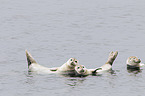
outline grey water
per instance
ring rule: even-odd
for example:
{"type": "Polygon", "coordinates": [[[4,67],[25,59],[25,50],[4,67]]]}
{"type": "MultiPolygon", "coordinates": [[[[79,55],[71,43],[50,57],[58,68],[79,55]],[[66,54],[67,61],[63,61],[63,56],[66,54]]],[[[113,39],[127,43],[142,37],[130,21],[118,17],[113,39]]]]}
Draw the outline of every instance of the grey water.
{"type": "Polygon", "coordinates": [[[145,63],[145,13],[145,0],[0,0],[0,72],[0,96],[70,96],[98,96],[96,95],[105,96],[144,96],[145,92],[145,70],[144,66],[140,72],[129,72],[126,68],[126,59],[130,56],[135,56],[139,57],[142,61],[142,63],[145,63]],[[108,56],[111,51],[118,51],[119,53],[113,65],[114,73],[105,73],[99,76],[75,77],[65,77],[60,75],[54,74],[28,75],[28,68],[25,53],[26,48],[30,52],[37,62],[42,65],[48,67],[56,67],[60,66],[64,63],[71,57],[78,59],[80,64],[84,65],[88,68],[94,68],[102,66],[107,60],[108,56]]]}

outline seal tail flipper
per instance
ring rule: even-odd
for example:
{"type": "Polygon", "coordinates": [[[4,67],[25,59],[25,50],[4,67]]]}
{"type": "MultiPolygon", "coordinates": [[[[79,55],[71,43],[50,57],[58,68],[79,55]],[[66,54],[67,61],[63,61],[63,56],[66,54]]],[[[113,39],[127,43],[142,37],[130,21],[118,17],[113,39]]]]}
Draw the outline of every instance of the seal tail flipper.
{"type": "Polygon", "coordinates": [[[110,64],[112,67],[112,65],[118,54],[118,51],[114,52],[112,52],[114,51],[110,52],[108,59],[106,63],[106,64],[110,64]]]}
{"type": "Polygon", "coordinates": [[[28,68],[32,63],[36,63],[36,62],[30,53],[26,50],[25,52],[26,52],[27,61],[28,63],[28,68]]]}

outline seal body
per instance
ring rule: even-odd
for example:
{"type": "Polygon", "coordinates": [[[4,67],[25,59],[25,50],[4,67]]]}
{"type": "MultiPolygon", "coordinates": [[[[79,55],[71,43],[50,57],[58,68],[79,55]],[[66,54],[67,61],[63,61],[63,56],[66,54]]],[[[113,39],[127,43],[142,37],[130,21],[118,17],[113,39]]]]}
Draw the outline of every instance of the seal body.
{"type": "Polygon", "coordinates": [[[107,62],[102,66],[94,69],[88,69],[83,65],[76,65],[75,70],[76,75],[83,76],[91,75],[95,75],[103,72],[108,71],[112,69],[112,65],[118,54],[118,51],[114,52],[112,52],[114,51],[110,52],[107,62]]]}
{"type": "Polygon", "coordinates": [[[42,66],[43,65],[38,64],[27,50],[26,49],[26,54],[28,65],[28,70],[31,72],[35,72],[40,74],[45,73],[49,74],[50,73],[55,73],[67,75],[82,76],[92,75],[95,74],[106,71],[110,70],[112,67],[112,65],[118,54],[117,50],[116,52],[110,52],[107,62],[102,66],[97,68],[92,69],[88,69],[83,65],[79,65],[78,60],[74,58],[71,58],[65,63],[59,67],[50,68],[42,66]]]}
{"type": "Polygon", "coordinates": [[[141,61],[141,60],[135,56],[131,56],[127,59],[126,64],[130,66],[139,67],[143,65],[140,65],[141,61]]]}
{"type": "Polygon", "coordinates": [[[111,70],[112,68],[113,63],[117,56],[118,55],[118,51],[114,52],[110,52],[108,59],[106,63],[100,67],[93,69],[88,69],[83,65],[77,65],[75,68],[76,75],[82,76],[93,75],[94,75],[104,72],[111,70]]]}
{"type": "Polygon", "coordinates": [[[36,72],[38,74],[46,74],[57,73],[57,71],[53,71],[57,69],[52,70],[54,69],[52,68],[48,68],[38,64],[39,63],[32,63],[29,67],[29,72],[36,72]]]}
{"type": "Polygon", "coordinates": [[[112,67],[113,63],[116,58],[118,54],[118,51],[112,52],[114,51],[110,52],[109,56],[107,61],[103,66],[99,67],[100,69],[96,71],[98,73],[108,71],[112,69],[112,67]]]}
{"type": "Polygon", "coordinates": [[[99,67],[101,69],[96,71],[98,73],[100,73],[111,70],[112,69],[112,65],[108,64],[104,64],[103,66],[99,67]]]}
{"type": "Polygon", "coordinates": [[[96,72],[96,69],[88,69],[83,65],[77,65],[75,68],[75,75],[78,76],[84,76],[91,75],[96,72]]]}
{"type": "Polygon", "coordinates": [[[76,65],[80,65],[78,64],[78,60],[74,58],[70,58],[68,61],[61,66],[57,68],[57,72],[61,74],[74,74],[75,68],[76,65]]]}
{"type": "Polygon", "coordinates": [[[41,74],[48,73],[46,74],[52,73],[65,74],[65,75],[68,74],[74,74],[75,66],[78,65],[78,60],[77,60],[74,58],[70,58],[67,62],[62,65],[63,66],[51,68],[45,67],[37,63],[29,52],[26,50],[26,54],[28,65],[28,71],[31,72],[35,72],[41,74]]]}
{"type": "Polygon", "coordinates": [[[132,72],[140,70],[140,66],[141,67],[145,66],[145,64],[143,63],[141,63],[141,61],[138,57],[134,56],[130,56],[126,61],[127,67],[128,72],[132,72]]]}
{"type": "Polygon", "coordinates": [[[26,50],[26,54],[28,65],[28,71],[31,72],[35,72],[39,74],[45,73],[49,74],[47,73],[56,73],[55,70],[56,72],[57,68],[49,68],[39,65],[34,59],[30,53],[26,50]]]}

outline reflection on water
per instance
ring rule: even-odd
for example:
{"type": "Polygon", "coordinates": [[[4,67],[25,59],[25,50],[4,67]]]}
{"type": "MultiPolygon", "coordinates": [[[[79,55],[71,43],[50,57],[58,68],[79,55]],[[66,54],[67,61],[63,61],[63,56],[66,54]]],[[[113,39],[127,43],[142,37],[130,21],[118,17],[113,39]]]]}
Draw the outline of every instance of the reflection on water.
{"type": "Polygon", "coordinates": [[[110,70],[99,73],[95,74],[92,75],[95,76],[101,76],[105,74],[110,74],[108,75],[112,74],[110,75],[116,75],[116,71],[115,73],[116,70],[110,69],[110,70]]]}
{"type": "Polygon", "coordinates": [[[132,65],[127,65],[127,69],[128,73],[132,73],[137,74],[143,72],[140,70],[143,70],[139,67],[131,66],[132,65]]]}
{"type": "Polygon", "coordinates": [[[115,75],[115,73],[116,75],[115,70],[112,69],[108,71],[111,75],[115,75]]]}
{"type": "Polygon", "coordinates": [[[129,68],[127,67],[128,74],[129,73],[137,74],[142,72],[142,69],[138,68],[129,68]]]}
{"type": "Polygon", "coordinates": [[[77,77],[79,78],[75,77],[73,78],[68,78],[66,82],[67,85],[72,86],[77,86],[83,83],[86,79],[85,77],[81,78],[77,77]]]}

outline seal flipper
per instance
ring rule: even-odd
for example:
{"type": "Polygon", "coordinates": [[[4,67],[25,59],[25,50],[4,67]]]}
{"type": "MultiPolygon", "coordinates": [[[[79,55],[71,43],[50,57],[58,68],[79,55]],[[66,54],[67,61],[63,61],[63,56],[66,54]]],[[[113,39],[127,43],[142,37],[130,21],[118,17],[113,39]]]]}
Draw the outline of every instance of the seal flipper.
{"type": "Polygon", "coordinates": [[[28,65],[28,69],[29,67],[32,63],[36,63],[36,62],[30,53],[26,50],[26,52],[25,50],[26,54],[28,65]]]}
{"type": "Polygon", "coordinates": [[[50,71],[57,71],[59,69],[57,68],[50,68],[50,71]]]}
{"type": "Polygon", "coordinates": [[[98,68],[97,68],[91,73],[95,74],[97,71],[98,70],[102,70],[102,68],[100,67],[98,68]]]}
{"type": "Polygon", "coordinates": [[[106,64],[110,64],[112,67],[112,65],[118,54],[118,51],[114,52],[112,52],[114,51],[110,52],[108,59],[106,63],[106,64]]]}

